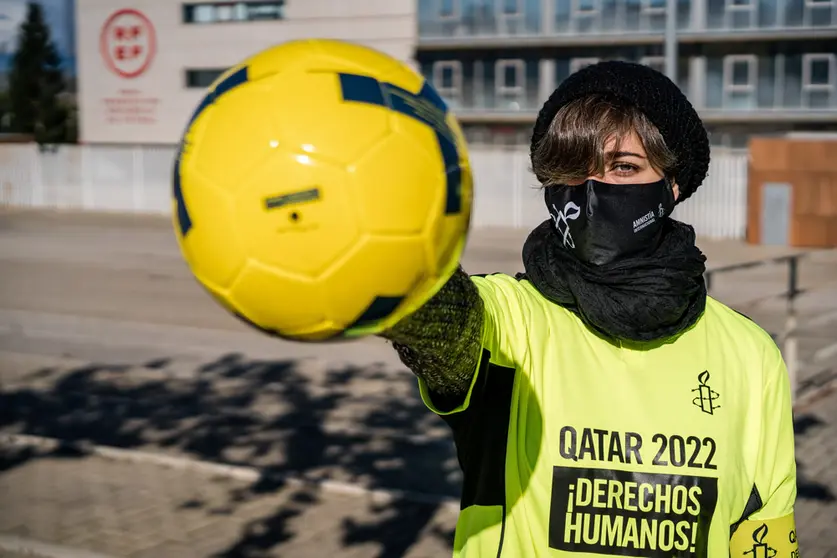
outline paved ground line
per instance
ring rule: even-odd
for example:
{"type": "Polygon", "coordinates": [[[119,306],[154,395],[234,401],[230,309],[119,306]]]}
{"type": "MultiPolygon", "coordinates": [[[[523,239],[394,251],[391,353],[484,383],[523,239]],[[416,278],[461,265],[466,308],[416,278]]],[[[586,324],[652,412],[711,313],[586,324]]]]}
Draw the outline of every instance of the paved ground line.
{"type": "Polygon", "coordinates": [[[19,537],[0,534],[0,553],[5,552],[10,552],[28,558],[113,558],[113,557],[102,554],[56,545],[44,543],[19,537]]]}
{"type": "MultiPolygon", "coordinates": [[[[87,453],[114,460],[157,465],[182,470],[187,469],[196,470],[208,475],[225,477],[245,482],[256,482],[264,473],[260,468],[210,462],[185,457],[171,456],[145,451],[129,450],[107,446],[95,445],[69,444],[87,453]]],[[[365,497],[383,503],[395,500],[403,500],[415,503],[437,505],[458,510],[459,504],[456,499],[444,495],[387,489],[369,489],[355,484],[330,480],[311,479],[282,473],[275,476],[291,485],[300,486],[315,486],[332,493],[365,497]]],[[[67,442],[54,438],[15,434],[0,434],[0,442],[11,445],[37,448],[48,451],[67,445],[67,442]]]]}

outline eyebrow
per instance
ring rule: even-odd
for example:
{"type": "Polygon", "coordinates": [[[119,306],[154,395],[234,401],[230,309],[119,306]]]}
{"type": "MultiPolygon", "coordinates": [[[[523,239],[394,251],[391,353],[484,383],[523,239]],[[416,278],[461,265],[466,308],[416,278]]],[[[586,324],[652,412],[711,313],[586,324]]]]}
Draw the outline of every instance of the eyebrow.
{"type": "Polygon", "coordinates": [[[642,155],[637,153],[625,151],[618,151],[614,152],[608,152],[607,155],[608,159],[615,159],[625,157],[633,157],[643,159],[647,158],[642,155]]]}

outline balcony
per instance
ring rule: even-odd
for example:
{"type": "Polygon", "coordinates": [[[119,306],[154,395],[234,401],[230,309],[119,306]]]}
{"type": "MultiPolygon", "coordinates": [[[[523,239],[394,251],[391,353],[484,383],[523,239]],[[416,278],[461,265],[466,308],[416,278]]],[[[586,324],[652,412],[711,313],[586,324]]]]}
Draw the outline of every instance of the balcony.
{"type": "Polygon", "coordinates": [[[722,111],[726,114],[773,111],[812,113],[837,110],[837,53],[810,53],[809,54],[776,56],[734,55],[706,59],[705,97],[702,106],[711,111],[722,111]]]}
{"type": "MultiPolygon", "coordinates": [[[[535,47],[590,44],[632,44],[662,42],[666,16],[665,0],[419,0],[419,40],[421,49],[505,47],[535,47]]],[[[681,41],[687,42],[837,38],[837,0],[678,0],[678,25],[681,41]]]]}
{"type": "MultiPolygon", "coordinates": [[[[707,122],[742,123],[768,122],[807,123],[837,123],[837,53],[818,52],[788,55],[760,56],[749,54],[734,54],[723,56],[682,58],[679,65],[680,85],[707,122]]],[[[531,123],[544,99],[566,77],[586,65],[597,62],[597,58],[553,59],[522,59],[446,60],[424,61],[422,70],[464,123],[531,123]]],[[[664,62],[661,56],[653,55],[632,59],[661,70],[664,62]]]]}
{"type": "Polygon", "coordinates": [[[540,82],[538,60],[508,59],[496,59],[488,62],[478,61],[471,63],[464,63],[456,60],[435,62],[427,69],[428,77],[453,110],[459,114],[471,112],[482,113],[496,113],[525,114],[538,109],[540,105],[540,82]]]}

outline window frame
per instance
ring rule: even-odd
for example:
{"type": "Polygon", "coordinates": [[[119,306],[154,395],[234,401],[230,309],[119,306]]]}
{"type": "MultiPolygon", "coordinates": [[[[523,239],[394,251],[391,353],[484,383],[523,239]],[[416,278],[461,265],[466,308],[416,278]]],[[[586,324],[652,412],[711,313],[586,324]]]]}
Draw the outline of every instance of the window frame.
{"type": "Polygon", "coordinates": [[[432,84],[440,96],[461,103],[463,94],[463,65],[461,61],[457,60],[438,60],[433,62],[431,69],[432,84]],[[452,71],[453,84],[450,88],[443,85],[443,72],[448,69],[452,71]]]}
{"type": "Polygon", "coordinates": [[[219,23],[230,23],[236,21],[235,17],[237,14],[237,7],[236,3],[230,2],[222,2],[214,5],[214,10],[216,17],[214,22],[219,23]],[[229,19],[220,19],[219,14],[225,11],[229,11],[229,19]]]}
{"type": "Polygon", "coordinates": [[[580,5],[582,0],[571,0],[570,18],[573,19],[577,17],[587,17],[600,15],[601,11],[601,0],[592,0],[595,5],[595,7],[588,9],[583,9],[580,5]]]}
{"type": "Polygon", "coordinates": [[[831,53],[807,53],[802,55],[802,75],[801,73],[802,88],[803,92],[822,91],[834,92],[837,88],[837,54],[831,53]],[[813,63],[825,61],[828,65],[828,83],[811,83],[813,63]]]}
{"type": "Polygon", "coordinates": [[[276,18],[250,18],[242,21],[252,22],[271,21],[280,21],[285,20],[285,15],[284,13],[286,6],[285,0],[281,0],[281,2],[254,2],[252,1],[244,2],[245,5],[243,9],[247,10],[254,7],[252,6],[247,6],[247,4],[253,4],[272,5],[277,7],[280,17],[276,18]]]}
{"type": "Polygon", "coordinates": [[[189,25],[205,25],[214,23],[214,6],[210,3],[193,3],[183,3],[181,6],[181,23],[189,25]],[[207,21],[199,20],[195,18],[195,13],[202,9],[208,10],[212,17],[207,21]]]}
{"type": "Polygon", "coordinates": [[[655,6],[651,5],[652,0],[641,0],[640,7],[640,13],[644,15],[662,15],[666,13],[666,6],[664,2],[662,6],[655,6]]]}
{"type": "Polygon", "coordinates": [[[495,94],[499,97],[514,96],[525,97],[526,87],[526,61],[523,59],[498,59],[495,63],[495,94]],[[505,82],[505,69],[509,67],[515,68],[516,81],[520,81],[514,86],[507,86],[505,82]]]}
{"type": "Polygon", "coordinates": [[[837,8],[837,0],[804,0],[804,6],[808,8],[823,8],[828,7],[837,8]]]}
{"type": "Polygon", "coordinates": [[[735,12],[739,12],[754,11],[757,9],[758,5],[757,1],[752,0],[748,0],[748,4],[744,5],[739,5],[735,4],[735,0],[725,0],[724,6],[724,10],[726,13],[735,12]]]}
{"type": "Polygon", "coordinates": [[[742,54],[738,55],[728,55],[723,58],[723,65],[722,86],[725,96],[730,93],[755,93],[757,87],[758,77],[758,56],[751,54],[742,54]],[[744,85],[735,84],[733,80],[734,76],[734,64],[744,62],[748,63],[748,83],[744,85]]]}
{"type": "Polygon", "coordinates": [[[724,26],[728,29],[751,29],[757,27],[758,4],[758,0],[748,0],[748,5],[736,5],[734,0],[725,0],[724,5],[724,26]],[[748,18],[747,26],[743,27],[731,25],[732,21],[736,14],[745,14],[748,18]]]}
{"type": "Polygon", "coordinates": [[[513,0],[515,3],[515,11],[511,12],[505,12],[505,2],[509,0],[498,0],[495,5],[495,13],[496,17],[505,19],[510,18],[522,18],[525,14],[525,0],[513,0]]]}
{"type": "Polygon", "coordinates": [[[284,10],[287,6],[287,0],[235,0],[224,2],[185,2],[181,4],[181,24],[188,25],[200,25],[223,24],[250,23],[270,21],[286,21],[284,10]],[[278,17],[272,18],[260,18],[252,19],[247,17],[248,9],[254,5],[270,5],[277,8],[278,17]],[[201,8],[211,8],[213,17],[208,21],[199,21],[194,18],[195,11],[201,8]],[[231,10],[232,18],[223,20],[217,19],[218,9],[223,7],[231,10]],[[243,18],[235,17],[238,11],[243,13],[243,18]]]}

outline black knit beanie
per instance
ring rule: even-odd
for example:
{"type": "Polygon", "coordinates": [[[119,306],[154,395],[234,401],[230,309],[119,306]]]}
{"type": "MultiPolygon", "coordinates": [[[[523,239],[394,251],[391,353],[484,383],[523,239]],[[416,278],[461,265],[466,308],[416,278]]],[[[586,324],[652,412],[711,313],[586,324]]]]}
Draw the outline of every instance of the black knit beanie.
{"type": "Polygon", "coordinates": [[[674,177],[680,189],[679,203],[690,197],[703,181],[708,171],[710,156],[708,135],[699,116],[684,94],[667,76],[645,65],[618,61],[605,61],[586,67],[564,80],[542,107],[535,124],[531,144],[531,154],[547,132],[555,116],[562,106],[580,97],[590,94],[599,94],[613,97],[636,106],[659,130],[667,146],[677,157],[674,177]]]}

